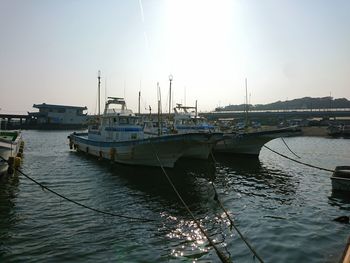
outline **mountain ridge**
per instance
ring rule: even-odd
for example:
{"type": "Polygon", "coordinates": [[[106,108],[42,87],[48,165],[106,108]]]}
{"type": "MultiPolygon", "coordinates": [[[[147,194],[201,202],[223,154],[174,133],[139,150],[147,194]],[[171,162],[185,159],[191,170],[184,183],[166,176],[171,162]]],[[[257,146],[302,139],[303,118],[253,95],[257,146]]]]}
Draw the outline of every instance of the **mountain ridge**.
{"type": "MultiPolygon", "coordinates": [[[[290,100],[284,101],[279,101],[267,104],[257,104],[253,105],[249,104],[248,105],[249,110],[281,110],[304,109],[320,109],[343,108],[350,108],[350,101],[345,98],[332,99],[334,98],[329,96],[327,97],[322,97],[318,98],[306,97],[290,100]]],[[[244,111],[246,108],[246,104],[241,104],[237,105],[230,105],[222,107],[215,108],[215,111],[244,111]]]]}

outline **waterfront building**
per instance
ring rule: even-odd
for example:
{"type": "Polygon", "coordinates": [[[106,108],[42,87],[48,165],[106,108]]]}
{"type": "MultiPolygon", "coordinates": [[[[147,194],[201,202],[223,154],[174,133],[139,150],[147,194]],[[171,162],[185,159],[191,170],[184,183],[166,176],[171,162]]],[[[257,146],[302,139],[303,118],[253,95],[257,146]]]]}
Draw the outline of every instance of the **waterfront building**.
{"type": "Polygon", "coordinates": [[[28,116],[29,115],[32,121],[35,120],[34,122],[38,125],[50,125],[67,126],[71,126],[84,125],[87,120],[87,113],[83,113],[86,109],[87,111],[87,107],[74,106],[56,105],[43,103],[41,104],[34,104],[33,107],[39,109],[39,112],[28,112],[28,116]]]}

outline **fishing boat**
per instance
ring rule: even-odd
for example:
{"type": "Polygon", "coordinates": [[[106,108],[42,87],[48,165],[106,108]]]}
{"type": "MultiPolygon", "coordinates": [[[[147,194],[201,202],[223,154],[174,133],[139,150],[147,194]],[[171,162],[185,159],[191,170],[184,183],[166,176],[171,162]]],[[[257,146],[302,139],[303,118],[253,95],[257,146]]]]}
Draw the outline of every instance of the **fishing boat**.
{"type": "Polygon", "coordinates": [[[205,118],[198,116],[197,111],[197,102],[195,107],[185,106],[181,104],[177,104],[174,110],[174,121],[172,129],[174,133],[179,134],[186,134],[191,133],[202,134],[206,135],[207,140],[197,141],[196,146],[189,149],[185,152],[184,157],[194,158],[201,159],[208,159],[209,155],[213,148],[216,143],[223,138],[223,132],[217,132],[214,126],[208,123],[205,118]]]}
{"type": "Polygon", "coordinates": [[[217,143],[214,148],[214,152],[219,153],[227,153],[232,154],[247,155],[255,157],[259,156],[261,149],[266,143],[276,138],[293,136],[301,134],[301,128],[296,126],[289,127],[271,130],[262,131],[242,132],[237,132],[225,133],[222,140],[217,143]]]}
{"type": "Polygon", "coordinates": [[[334,172],[331,177],[332,186],[332,190],[339,191],[345,191],[350,192],[350,166],[337,166],[334,172]]]}
{"type": "Polygon", "coordinates": [[[12,169],[8,166],[8,161],[13,163],[14,165],[15,158],[21,150],[21,144],[23,147],[21,132],[17,131],[0,131],[0,157],[1,155],[0,162],[0,175],[2,175],[8,173],[12,173],[12,169]]]}
{"type": "Polygon", "coordinates": [[[190,148],[196,146],[198,141],[204,141],[206,138],[205,134],[192,133],[184,134],[167,134],[159,136],[151,136],[145,135],[140,117],[135,115],[130,109],[127,109],[124,98],[109,97],[106,103],[104,112],[94,124],[90,126],[87,133],[73,133],[69,136],[71,148],[102,158],[109,159],[116,162],[125,164],[136,165],[174,167],[175,162],[190,148]]]}

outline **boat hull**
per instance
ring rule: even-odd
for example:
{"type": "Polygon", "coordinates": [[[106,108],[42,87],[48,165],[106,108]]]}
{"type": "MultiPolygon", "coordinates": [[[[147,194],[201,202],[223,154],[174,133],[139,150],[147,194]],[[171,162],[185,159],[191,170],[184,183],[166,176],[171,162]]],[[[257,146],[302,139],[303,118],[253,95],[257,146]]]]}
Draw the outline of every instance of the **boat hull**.
{"type": "Polygon", "coordinates": [[[350,166],[337,166],[335,170],[335,171],[331,177],[332,186],[332,190],[335,191],[343,191],[350,192],[350,166]]]}
{"type": "Polygon", "coordinates": [[[192,147],[188,148],[183,154],[183,157],[187,158],[198,159],[208,159],[209,156],[213,149],[215,145],[218,141],[222,140],[223,134],[221,133],[200,133],[199,132],[200,136],[197,141],[192,142],[192,147]]]}
{"type": "Polygon", "coordinates": [[[338,191],[346,191],[350,192],[350,178],[347,179],[347,178],[332,177],[331,179],[332,183],[332,189],[338,191]]]}
{"type": "Polygon", "coordinates": [[[174,167],[176,161],[183,156],[185,152],[195,146],[196,146],[197,142],[204,138],[204,135],[198,134],[165,135],[164,136],[150,137],[146,139],[117,142],[110,142],[89,140],[86,134],[73,134],[70,135],[70,143],[75,149],[102,158],[111,160],[118,163],[133,165],[158,166],[169,167],[174,167]]]}
{"type": "Polygon", "coordinates": [[[230,133],[224,135],[224,139],[220,141],[216,144],[214,148],[214,152],[223,153],[237,154],[242,155],[248,155],[258,157],[260,153],[262,147],[268,142],[276,138],[294,136],[300,134],[300,129],[295,129],[285,128],[283,129],[274,130],[266,131],[255,132],[243,133],[230,133]]]}
{"type": "Polygon", "coordinates": [[[19,152],[20,144],[22,140],[22,137],[20,132],[1,132],[0,137],[0,156],[4,159],[0,159],[0,175],[6,174],[8,170],[8,164],[6,161],[11,157],[16,157],[18,152],[19,152]],[[12,140],[7,138],[12,137],[12,140]],[[2,136],[2,135],[6,135],[7,136],[2,136]]]}
{"type": "MultiPolygon", "coordinates": [[[[12,157],[11,151],[12,150],[10,150],[6,148],[6,149],[2,147],[1,146],[0,144],[0,156],[6,160],[8,160],[11,155],[12,157]]],[[[8,166],[7,162],[2,159],[0,161],[0,175],[2,175],[6,173],[7,173],[8,166]]]]}

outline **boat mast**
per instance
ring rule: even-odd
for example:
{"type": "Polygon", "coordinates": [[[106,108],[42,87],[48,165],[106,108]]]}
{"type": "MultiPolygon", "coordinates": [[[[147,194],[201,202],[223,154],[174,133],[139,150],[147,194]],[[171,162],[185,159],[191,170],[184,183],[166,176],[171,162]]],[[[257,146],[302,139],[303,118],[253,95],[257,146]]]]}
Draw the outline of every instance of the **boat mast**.
{"type": "Polygon", "coordinates": [[[98,74],[98,116],[100,116],[100,94],[101,78],[101,72],[99,69],[98,74]]]}
{"type": "Polygon", "coordinates": [[[161,123],[162,123],[161,118],[161,93],[159,83],[157,83],[158,97],[158,136],[162,134],[162,130],[161,123]]]}
{"type": "Polygon", "coordinates": [[[169,94],[169,120],[170,122],[171,114],[171,89],[173,77],[170,73],[169,78],[170,83],[169,94]]]}
{"type": "Polygon", "coordinates": [[[138,115],[140,115],[140,101],[141,95],[141,91],[139,91],[138,104],[138,115]]]}
{"type": "Polygon", "coordinates": [[[197,107],[197,101],[196,99],[195,106],[195,116],[196,118],[198,114],[197,107]]]}
{"type": "Polygon", "coordinates": [[[248,99],[247,95],[248,97],[247,92],[247,78],[245,78],[245,82],[246,96],[246,103],[245,112],[246,110],[245,117],[245,125],[247,128],[248,124],[248,99]]]}

